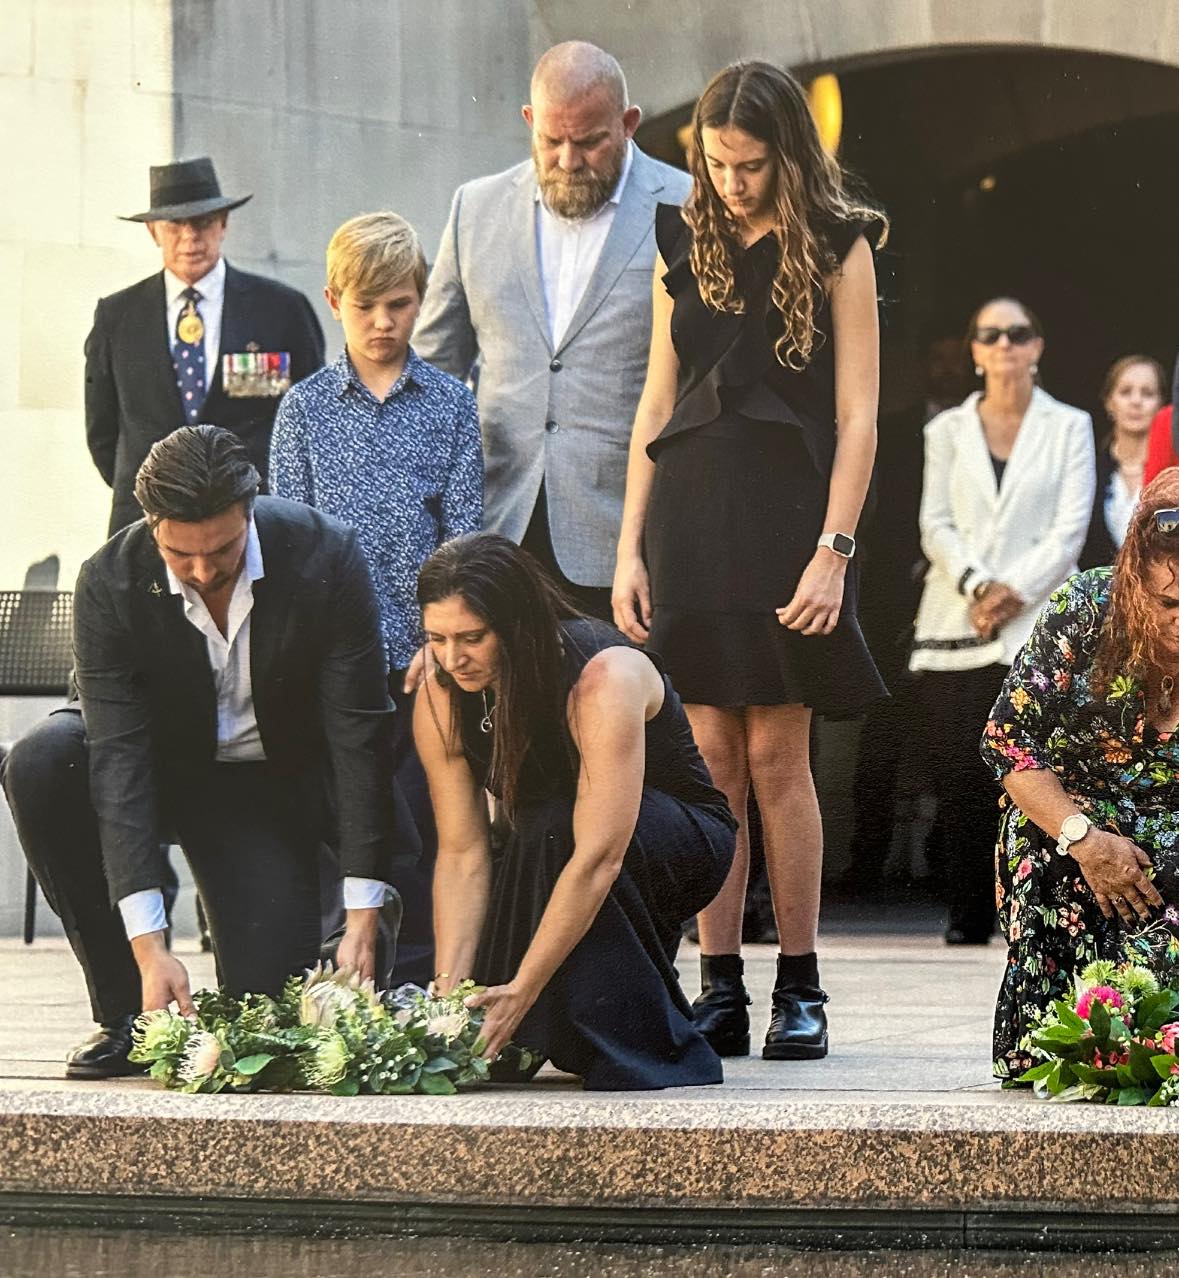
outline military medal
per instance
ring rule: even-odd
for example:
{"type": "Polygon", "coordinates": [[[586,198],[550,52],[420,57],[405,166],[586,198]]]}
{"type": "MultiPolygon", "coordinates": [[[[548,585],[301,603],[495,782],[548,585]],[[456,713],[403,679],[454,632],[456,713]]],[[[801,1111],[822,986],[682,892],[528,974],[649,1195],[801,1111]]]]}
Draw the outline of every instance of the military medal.
{"type": "Polygon", "coordinates": [[[202,320],[196,309],[195,303],[189,300],[178,321],[177,328],[177,335],[180,341],[188,345],[195,346],[203,340],[205,330],[202,320]]]}

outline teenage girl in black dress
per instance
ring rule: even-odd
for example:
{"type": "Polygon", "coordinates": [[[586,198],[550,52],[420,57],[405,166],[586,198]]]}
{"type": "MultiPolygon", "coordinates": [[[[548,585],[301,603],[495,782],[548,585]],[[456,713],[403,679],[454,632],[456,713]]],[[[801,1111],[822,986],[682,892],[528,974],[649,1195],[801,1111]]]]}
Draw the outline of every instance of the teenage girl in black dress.
{"type": "MultiPolygon", "coordinates": [[[[872,243],[883,240],[884,219],[847,193],[839,164],[822,149],[803,91],[789,75],[765,63],[731,65],[711,81],[695,108],[689,161],[695,185],[686,209],[659,206],[653,328],[647,382],[635,419],[613,597],[617,625],[660,655],[682,697],[704,759],[735,814],[745,814],[751,785],[756,789],[781,950],[764,1057],[787,1059],[826,1055],[827,1029],[815,952],[822,858],[822,828],[807,754],[812,711],[842,718],[857,715],[885,692],[857,623],[854,536],[871,475],[876,441],[878,330],[872,243]]],[[[740,945],[749,846],[743,826],[732,873],[715,901],[699,915],[703,992],[696,1005],[697,1025],[721,1055],[749,1052],[749,1024],[740,945]]]]}

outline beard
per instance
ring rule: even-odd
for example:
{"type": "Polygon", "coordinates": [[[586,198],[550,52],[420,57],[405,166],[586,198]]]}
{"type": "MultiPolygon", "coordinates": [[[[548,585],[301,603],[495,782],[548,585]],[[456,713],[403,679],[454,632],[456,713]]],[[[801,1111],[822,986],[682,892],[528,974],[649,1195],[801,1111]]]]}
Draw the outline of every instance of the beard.
{"type": "Polygon", "coordinates": [[[610,156],[608,167],[602,171],[591,170],[588,166],[574,173],[566,173],[556,165],[544,172],[534,143],[532,150],[534,166],[542,197],[547,207],[559,217],[576,220],[591,216],[604,206],[614,192],[622,172],[625,153],[625,141],[610,156]]]}

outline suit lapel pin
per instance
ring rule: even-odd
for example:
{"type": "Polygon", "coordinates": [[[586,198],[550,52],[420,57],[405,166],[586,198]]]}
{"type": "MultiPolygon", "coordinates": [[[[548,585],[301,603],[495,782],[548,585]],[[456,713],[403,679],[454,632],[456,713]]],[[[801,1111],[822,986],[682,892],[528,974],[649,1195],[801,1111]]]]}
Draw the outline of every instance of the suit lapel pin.
{"type": "Polygon", "coordinates": [[[149,588],[149,592],[154,596],[159,596],[163,594],[162,588],[159,582],[155,580],[153,580],[149,588]]]}

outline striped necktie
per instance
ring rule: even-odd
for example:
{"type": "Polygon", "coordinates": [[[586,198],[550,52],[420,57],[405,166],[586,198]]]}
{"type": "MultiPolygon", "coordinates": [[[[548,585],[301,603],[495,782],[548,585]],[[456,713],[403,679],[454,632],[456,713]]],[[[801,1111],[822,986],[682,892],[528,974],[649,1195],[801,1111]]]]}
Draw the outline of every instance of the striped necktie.
{"type": "Polygon", "coordinates": [[[186,425],[197,422],[206,394],[204,343],[204,326],[198,306],[202,294],[190,286],[181,293],[186,302],[178,318],[173,349],[173,366],[184,412],[186,425]]]}

